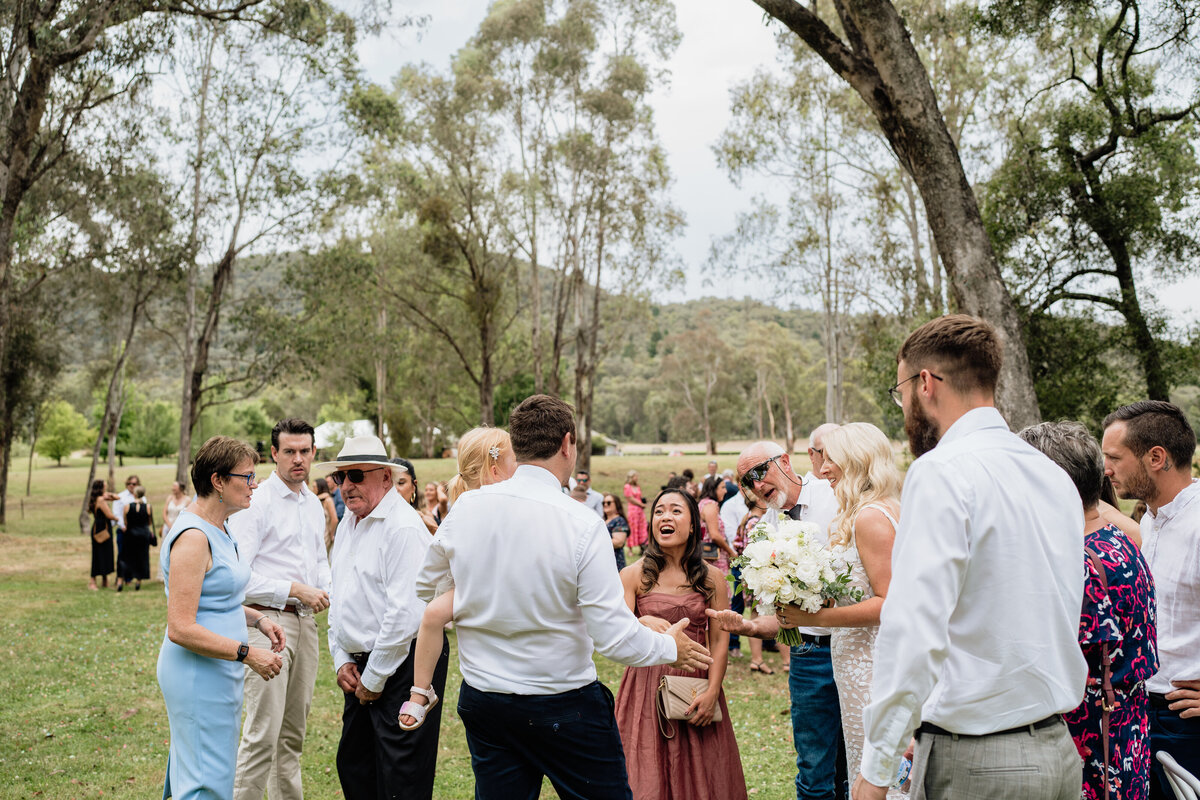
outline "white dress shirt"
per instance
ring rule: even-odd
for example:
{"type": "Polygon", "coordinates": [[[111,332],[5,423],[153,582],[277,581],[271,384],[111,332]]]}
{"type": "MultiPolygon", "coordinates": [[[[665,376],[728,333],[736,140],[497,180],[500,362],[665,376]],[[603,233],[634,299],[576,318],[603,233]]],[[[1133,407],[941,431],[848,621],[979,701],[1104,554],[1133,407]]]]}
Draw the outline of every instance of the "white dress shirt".
{"type": "Polygon", "coordinates": [[[724,525],[726,538],[731,547],[736,536],[738,527],[748,511],[743,495],[738,490],[721,505],[719,515],[724,525]]]}
{"type": "Polygon", "coordinates": [[[246,602],[282,609],[287,603],[293,581],[329,592],[331,585],[331,575],[324,542],[325,517],[321,502],[303,483],[299,494],[289,488],[275,471],[253,491],[249,507],[230,516],[227,523],[229,531],[237,539],[240,559],[251,567],[251,577],[246,589],[246,602]]]}
{"type": "Polygon", "coordinates": [[[135,500],[134,494],[129,490],[125,488],[118,496],[116,501],[114,501],[112,509],[116,522],[117,529],[124,531],[126,526],[125,521],[125,512],[128,505],[132,504],[135,500]]]}
{"type": "Polygon", "coordinates": [[[370,652],[370,657],[359,679],[368,691],[378,692],[408,656],[411,644],[418,633],[425,605],[416,595],[414,580],[428,550],[431,538],[419,514],[396,491],[388,491],[372,512],[360,520],[348,508],[338,528],[332,553],[332,588],[329,615],[329,644],[335,671],[352,660],[350,653],[370,652]]]}
{"type": "MultiPolygon", "coordinates": [[[[794,508],[800,508],[798,520],[815,523],[819,530],[819,540],[822,545],[827,545],[830,525],[837,513],[837,501],[830,483],[817,477],[810,472],[802,478],[802,488],[794,508]]],[[[813,636],[828,636],[832,634],[832,629],[821,627],[797,627],[796,631],[813,636]]],[[[771,525],[776,525],[782,513],[769,507],[761,519],[771,525]]]]}
{"type": "Polygon", "coordinates": [[[1146,682],[1148,691],[1163,694],[1174,691],[1171,680],[1200,680],[1200,482],[1194,481],[1154,514],[1149,512],[1140,520],[1143,542],[1142,551],[1153,575],[1157,605],[1157,643],[1160,666],[1158,672],[1146,682]]]}
{"type": "Polygon", "coordinates": [[[1011,433],[997,409],[982,406],[966,413],[947,430],[936,447],[913,463],[906,476],[900,521],[892,556],[892,577],[876,642],[871,704],[864,711],[865,738],[861,774],[872,784],[885,787],[893,781],[901,755],[917,725],[925,720],[955,733],[979,735],[1017,727],[1076,708],[1082,700],[1088,669],[1077,639],[1085,571],[1082,567],[1083,514],[1078,492],[1067,474],[1048,458],[1011,433]]]}
{"type": "Polygon", "coordinates": [[[603,498],[603,494],[589,487],[587,491],[587,498],[584,502],[584,505],[591,509],[602,519],[604,519],[603,498]]]}
{"type": "Polygon", "coordinates": [[[648,666],[673,662],[678,656],[673,638],[640,625],[626,604],[619,575],[613,568],[613,546],[605,523],[588,508],[563,494],[558,479],[541,467],[525,464],[509,480],[464,493],[439,527],[417,582],[417,592],[422,599],[431,600],[452,575],[455,587],[454,614],[461,671],[466,682],[480,691],[527,695],[558,694],[590,684],[598,678],[592,658],[593,648],[614,661],[631,666],[648,666]]]}

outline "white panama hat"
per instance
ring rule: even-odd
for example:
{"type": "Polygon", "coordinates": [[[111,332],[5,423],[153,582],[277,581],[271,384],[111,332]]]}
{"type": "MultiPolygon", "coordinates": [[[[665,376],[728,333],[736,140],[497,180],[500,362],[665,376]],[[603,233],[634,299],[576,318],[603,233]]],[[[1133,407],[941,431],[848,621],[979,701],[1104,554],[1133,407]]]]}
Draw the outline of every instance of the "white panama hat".
{"type": "Polygon", "coordinates": [[[390,460],[383,442],[375,435],[348,437],[334,461],[318,463],[312,468],[318,470],[341,470],[360,465],[377,465],[387,467],[392,471],[393,479],[399,473],[407,472],[407,468],[390,460]]]}

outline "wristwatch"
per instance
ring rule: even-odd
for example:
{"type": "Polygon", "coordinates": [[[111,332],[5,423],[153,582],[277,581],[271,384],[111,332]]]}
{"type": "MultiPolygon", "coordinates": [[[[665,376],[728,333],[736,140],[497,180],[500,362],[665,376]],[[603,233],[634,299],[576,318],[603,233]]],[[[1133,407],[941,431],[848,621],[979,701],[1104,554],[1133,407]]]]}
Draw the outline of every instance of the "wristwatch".
{"type": "Polygon", "coordinates": [[[249,650],[249,645],[244,643],[239,645],[237,652],[236,660],[239,662],[243,662],[247,655],[249,650]]]}

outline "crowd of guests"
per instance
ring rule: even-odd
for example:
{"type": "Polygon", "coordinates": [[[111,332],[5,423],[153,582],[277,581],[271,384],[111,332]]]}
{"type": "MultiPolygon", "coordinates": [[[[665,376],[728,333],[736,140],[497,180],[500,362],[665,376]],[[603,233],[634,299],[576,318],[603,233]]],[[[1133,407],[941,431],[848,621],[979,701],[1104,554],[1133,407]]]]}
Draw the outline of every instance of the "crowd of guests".
{"type": "MultiPolygon", "coordinates": [[[[192,465],[193,498],[176,483],[165,503],[159,564],[168,594],[167,630],[157,670],[172,730],[165,795],[252,798],[302,797],[299,764],[319,658],[314,615],[329,610],[328,645],[345,702],[336,766],[346,798],[432,797],[449,654],[445,628],[454,625],[463,682],[457,695],[479,798],[537,798],[544,777],[565,797],[744,799],[748,794],[723,682],[745,639],[752,671],[771,673],[762,650],[782,629],[798,629],[801,644],[785,651],[799,799],[913,797],[1154,798],[1171,796],[1157,753],[1200,775],[1200,582],[1200,484],[1191,476],[1196,437],[1184,413],[1168,402],[1144,401],[1116,409],[1104,422],[1102,443],[1077,423],[1051,421],[1012,434],[993,404],[1002,351],[990,325],[954,314],[914,330],[901,348],[892,398],[902,407],[913,464],[902,476],[891,441],[870,423],[823,424],[808,437],[811,471],[799,475],[788,452],[774,442],[754,442],[738,456],[736,471],[670,474],[660,490],[644,493],[637,471],[627,473],[621,494],[599,492],[577,462],[574,409],[559,399],[535,394],[513,410],[507,430],[479,427],[460,438],[456,475],[447,484],[419,483],[413,463],[390,457],[377,437],[351,437],[333,461],[314,465],[314,429],[301,419],[283,419],[272,432],[273,473],[259,485],[252,448],[220,435],[203,444],[192,465]],[[758,617],[733,564],[757,522],[808,521],[845,557],[855,597],[810,613],[790,605],[758,617]],[[698,678],[677,719],[668,714],[658,694],[683,677],[698,678]],[[616,697],[597,679],[592,651],[626,666],[616,697]],[[1146,504],[1140,524],[1119,512],[1119,498],[1146,504]]],[[[118,572],[118,587],[146,579],[155,520],[135,475],[119,497],[92,485],[93,577],[118,572]]]]}

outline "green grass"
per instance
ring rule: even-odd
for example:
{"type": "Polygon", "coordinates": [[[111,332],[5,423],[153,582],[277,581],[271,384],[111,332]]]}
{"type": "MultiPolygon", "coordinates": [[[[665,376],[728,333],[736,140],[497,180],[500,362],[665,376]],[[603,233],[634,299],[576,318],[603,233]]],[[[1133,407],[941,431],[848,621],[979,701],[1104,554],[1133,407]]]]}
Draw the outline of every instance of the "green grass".
{"type": "MultiPolygon", "coordinates": [[[[156,677],[157,656],[165,627],[165,599],[160,582],[145,583],[141,591],[86,590],[90,550],[87,538],[78,532],[77,517],[86,479],[86,464],[34,468],[31,497],[23,498],[25,475],[23,461],[11,472],[8,523],[0,534],[0,603],[5,610],[2,624],[6,675],[0,686],[0,798],[159,798],[170,740],[167,719],[156,677]]],[[[786,678],[775,654],[767,654],[767,662],[778,671],[772,677],[749,672],[747,659],[731,661],[725,688],[749,790],[758,799],[794,797],[794,768],[786,678]]],[[[335,762],[343,698],[334,681],[329,654],[323,648],[302,766],[306,796],[317,799],[340,797],[335,762]]],[[[473,779],[462,725],[455,712],[460,677],[453,652],[443,716],[435,798],[473,798],[473,779]]],[[[645,493],[652,497],[669,470],[704,472],[707,457],[652,456],[600,457],[593,459],[593,483],[598,490],[620,492],[627,469],[639,469],[645,493]]],[[[173,478],[173,465],[130,461],[116,475],[139,474],[154,506],[160,505],[173,478]]],[[[446,479],[455,471],[451,460],[417,460],[415,464],[420,480],[446,479]]],[[[615,694],[624,668],[597,656],[599,675],[615,694]]],[[[734,456],[718,457],[722,469],[733,466],[734,456]]],[[[152,571],[157,576],[157,550],[152,550],[152,571]]],[[[261,465],[259,475],[268,475],[271,465],[261,465]]],[[[547,783],[542,797],[555,797],[547,783]]],[[[795,466],[806,469],[800,455],[795,466]]]]}

